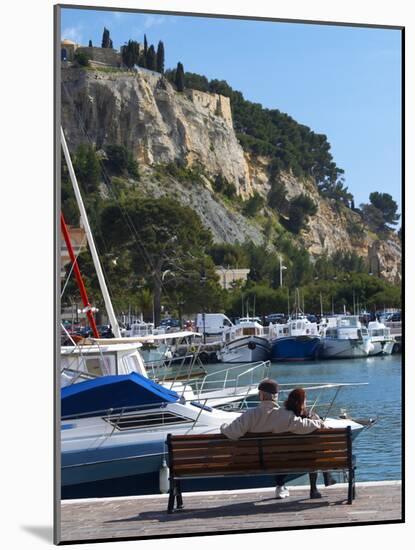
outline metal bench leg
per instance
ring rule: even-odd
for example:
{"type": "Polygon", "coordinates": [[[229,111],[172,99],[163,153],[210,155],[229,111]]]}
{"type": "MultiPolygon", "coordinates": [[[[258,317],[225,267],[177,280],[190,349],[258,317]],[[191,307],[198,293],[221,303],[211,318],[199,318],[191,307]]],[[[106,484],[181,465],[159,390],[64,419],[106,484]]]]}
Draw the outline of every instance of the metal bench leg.
{"type": "Polygon", "coordinates": [[[355,468],[353,468],[353,484],[352,495],[353,501],[356,497],[356,492],[355,475],[355,468]]]}
{"type": "Polygon", "coordinates": [[[175,492],[175,486],[174,481],[171,480],[170,483],[169,493],[168,506],[167,512],[171,514],[174,510],[175,492]]]}
{"type": "Polygon", "coordinates": [[[352,467],[350,470],[349,468],[348,477],[349,477],[348,482],[348,502],[347,502],[349,505],[352,504],[354,487],[354,470],[352,467]]]}
{"type": "Polygon", "coordinates": [[[183,503],[181,487],[181,480],[177,481],[177,487],[176,485],[177,491],[177,509],[182,509],[184,508],[183,503]]]}

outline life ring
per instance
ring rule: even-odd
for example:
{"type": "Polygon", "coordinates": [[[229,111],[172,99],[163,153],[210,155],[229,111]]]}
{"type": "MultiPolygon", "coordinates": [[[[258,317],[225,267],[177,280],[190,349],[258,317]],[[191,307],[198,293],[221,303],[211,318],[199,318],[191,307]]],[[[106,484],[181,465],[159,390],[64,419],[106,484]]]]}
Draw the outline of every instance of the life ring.
{"type": "Polygon", "coordinates": [[[256,343],[251,341],[248,343],[248,347],[250,350],[254,350],[256,347],[256,343]]]}

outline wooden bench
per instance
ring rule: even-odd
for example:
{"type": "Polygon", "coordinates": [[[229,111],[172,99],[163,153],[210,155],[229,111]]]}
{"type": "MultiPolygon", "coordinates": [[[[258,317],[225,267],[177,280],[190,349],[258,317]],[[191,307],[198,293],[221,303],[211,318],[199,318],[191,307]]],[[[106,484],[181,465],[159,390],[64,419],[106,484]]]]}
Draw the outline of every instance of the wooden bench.
{"type": "Polygon", "coordinates": [[[170,473],[169,486],[168,513],[174,512],[175,499],[177,509],[183,508],[181,480],[214,477],[268,475],[317,472],[322,471],[346,471],[348,475],[348,505],[355,497],[355,467],[352,449],[351,427],[343,429],[318,429],[310,434],[298,435],[292,433],[272,434],[248,434],[236,441],[231,440],[220,434],[178,435],[167,434],[170,473]]]}

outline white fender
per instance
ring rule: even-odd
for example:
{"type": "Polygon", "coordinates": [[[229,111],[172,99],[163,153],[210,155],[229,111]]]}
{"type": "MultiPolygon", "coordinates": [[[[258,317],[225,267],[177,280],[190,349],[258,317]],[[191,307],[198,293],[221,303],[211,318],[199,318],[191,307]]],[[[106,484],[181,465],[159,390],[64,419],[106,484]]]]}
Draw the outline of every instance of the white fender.
{"type": "Polygon", "coordinates": [[[167,493],[169,490],[169,469],[166,463],[165,459],[163,459],[162,465],[159,471],[159,488],[161,493],[167,493]]]}

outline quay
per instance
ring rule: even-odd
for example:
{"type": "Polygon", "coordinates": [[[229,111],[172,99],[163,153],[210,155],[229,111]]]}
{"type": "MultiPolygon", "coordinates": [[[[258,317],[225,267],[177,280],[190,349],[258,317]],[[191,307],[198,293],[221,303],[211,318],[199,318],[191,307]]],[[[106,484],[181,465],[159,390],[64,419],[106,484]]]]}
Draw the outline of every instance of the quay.
{"type": "Polygon", "coordinates": [[[92,499],[66,500],[61,502],[61,543],[94,540],[109,540],[135,538],[157,538],[197,534],[214,534],[261,530],[278,530],[302,527],[361,524],[381,522],[397,523],[402,522],[402,494],[401,481],[377,481],[356,483],[356,498],[351,505],[347,505],[347,485],[342,483],[327,487],[319,487],[322,499],[309,500],[309,486],[290,486],[290,496],[282,500],[274,499],[274,488],[190,493],[183,493],[184,509],[167,515],[167,495],[157,495],[92,499]]]}

